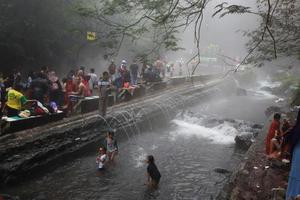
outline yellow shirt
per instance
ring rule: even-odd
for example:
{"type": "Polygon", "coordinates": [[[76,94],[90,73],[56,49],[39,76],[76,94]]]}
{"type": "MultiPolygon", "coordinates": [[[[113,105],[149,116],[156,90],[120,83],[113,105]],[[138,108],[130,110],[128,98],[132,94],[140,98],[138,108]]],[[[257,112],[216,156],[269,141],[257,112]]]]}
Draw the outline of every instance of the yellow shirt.
{"type": "Polygon", "coordinates": [[[12,108],[17,110],[21,110],[22,106],[26,101],[26,97],[21,93],[13,89],[11,89],[8,91],[7,100],[7,106],[11,107],[12,108]]]}

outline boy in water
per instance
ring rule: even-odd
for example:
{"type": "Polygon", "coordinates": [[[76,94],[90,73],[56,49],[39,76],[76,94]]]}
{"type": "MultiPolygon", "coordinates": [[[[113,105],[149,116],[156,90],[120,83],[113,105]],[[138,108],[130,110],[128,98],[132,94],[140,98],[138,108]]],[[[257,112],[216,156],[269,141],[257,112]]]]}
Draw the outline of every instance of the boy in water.
{"type": "Polygon", "coordinates": [[[114,161],[114,159],[118,152],[118,148],[117,141],[114,137],[114,132],[111,131],[107,133],[107,137],[105,139],[105,147],[107,148],[109,161],[114,161]]]}
{"type": "Polygon", "coordinates": [[[98,170],[104,170],[105,168],[105,164],[107,159],[106,148],[104,147],[100,147],[99,150],[99,156],[97,156],[96,161],[96,162],[98,165],[98,170]]]}
{"type": "Polygon", "coordinates": [[[157,189],[161,176],[161,175],[156,165],[155,164],[154,157],[152,155],[148,155],[146,161],[148,165],[147,170],[147,178],[148,184],[151,188],[156,189],[157,189]]]}

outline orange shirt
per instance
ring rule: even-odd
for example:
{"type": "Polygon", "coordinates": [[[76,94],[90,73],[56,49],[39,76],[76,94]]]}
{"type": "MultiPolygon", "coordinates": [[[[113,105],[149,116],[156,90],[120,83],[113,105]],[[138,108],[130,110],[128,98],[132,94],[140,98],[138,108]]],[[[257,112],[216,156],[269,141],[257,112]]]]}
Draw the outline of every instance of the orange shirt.
{"type": "Polygon", "coordinates": [[[275,132],[277,131],[279,135],[280,133],[280,122],[276,120],[273,120],[269,128],[268,135],[267,135],[265,143],[266,143],[266,154],[268,155],[272,153],[271,151],[270,153],[270,147],[272,138],[276,137],[275,136],[275,132]]]}

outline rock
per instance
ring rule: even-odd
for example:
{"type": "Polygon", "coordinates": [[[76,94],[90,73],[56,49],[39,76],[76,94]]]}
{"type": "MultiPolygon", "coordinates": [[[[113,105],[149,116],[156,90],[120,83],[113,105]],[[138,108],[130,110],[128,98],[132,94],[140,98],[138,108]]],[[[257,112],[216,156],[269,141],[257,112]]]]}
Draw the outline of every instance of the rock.
{"type": "Polygon", "coordinates": [[[259,124],[254,124],[254,126],[253,124],[251,128],[256,129],[262,129],[263,127],[263,125],[259,124]]]}
{"type": "Polygon", "coordinates": [[[227,174],[232,173],[228,170],[223,168],[215,168],[213,171],[217,173],[223,174],[227,174]]]}
{"type": "Polygon", "coordinates": [[[16,197],[6,194],[0,194],[0,199],[3,200],[1,199],[6,200],[19,200],[21,199],[17,196],[14,196],[16,197]]]}
{"type": "Polygon", "coordinates": [[[250,147],[253,142],[252,143],[253,135],[254,134],[249,133],[245,134],[237,135],[235,138],[236,147],[246,150],[250,147]]]}
{"type": "Polygon", "coordinates": [[[281,110],[280,107],[275,106],[272,106],[268,107],[265,111],[265,115],[268,117],[274,113],[278,113],[282,111],[281,110]]]}
{"type": "Polygon", "coordinates": [[[259,89],[270,92],[273,92],[273,89],[269,87],[266,86],[259,89]]]}
{"type": "Polygon", "coordinates": [[[46,200],[46,198],[47,200],[46,195],[42,194],[40,194],[35,198],[33,199],[38,200],[46,200]]]}
{"type": "Polygon", "coordinates": [[[241,171],[241,174],[245,175],[249,175],[251,173],[247,170],[245,169],[241,171]]]}
{"type": "Polygon", "coordinates": [[[237,88],[236,92],[237,96],[247,96],[247,90],[242,88],[237,88]]]}

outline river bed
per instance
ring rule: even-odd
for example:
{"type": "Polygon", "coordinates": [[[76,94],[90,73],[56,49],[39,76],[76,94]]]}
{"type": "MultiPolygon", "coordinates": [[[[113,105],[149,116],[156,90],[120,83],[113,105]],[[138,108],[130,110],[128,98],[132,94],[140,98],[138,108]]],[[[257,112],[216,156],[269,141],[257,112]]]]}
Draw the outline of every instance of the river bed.
{"type": "Polygon", "coordinates": [[[242,132],[258,131],[252,128],[253,123],[264,123],[265,119],[264,110],[269,106],[274,105],[275,96],[255,88],[246,96],[240,96],[232,95],[220,98],[215,98],[178,112],[177,116],[162,127],[156,127],[152,124],[153,130],[145,130],[141,127],[137,129],[133,128],[122,136],[118,135],[120,152],[115,164],[109,164],[107,170],[103,173],[97,172],[95,160],[97,149],[101,142],[96,146],[91,146],[83,152],[81,156],[77,157],[70,161],[61,163],[53,170],[13,187],[5,188],[3,192],[17,196],[24,200],[31,199],[68,199],[72,200],[81,199],[110,199],[114,200],[121,199],[131,200],[142,199],[183,199],[214,199],[226,181],[228,174],[219,173],[214,170],[220,168],[230,171],[234,169],[243,157],[243,153],[235,148],[234,139],[236,135],[242,132]],[[151,193],[144,184],[146,180],[145,174],[146,170],[145,157],[149,154],[154,155],[157,165],[161,172],[162,177],[159,189],[151,193]]]}

